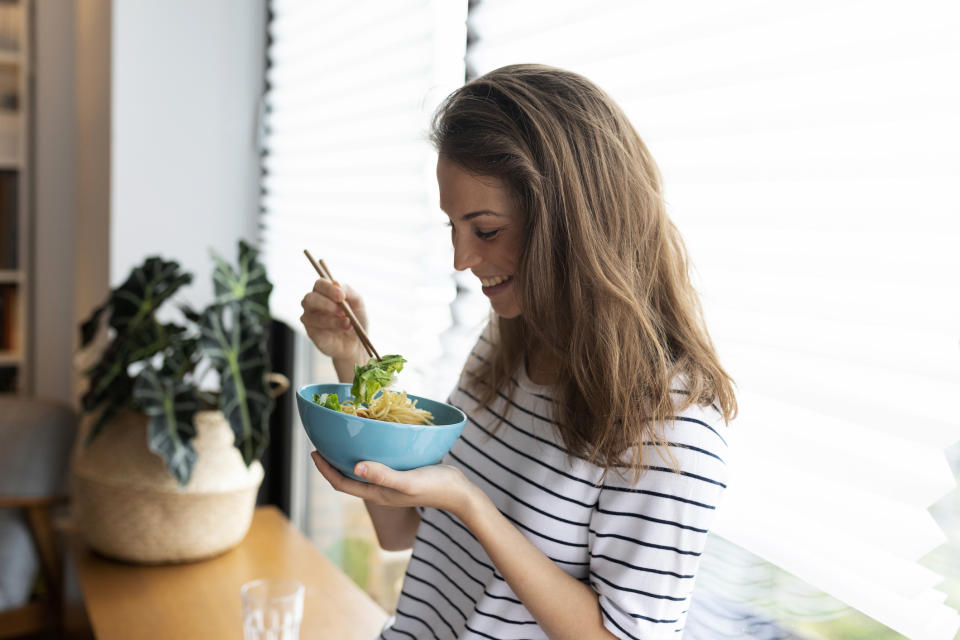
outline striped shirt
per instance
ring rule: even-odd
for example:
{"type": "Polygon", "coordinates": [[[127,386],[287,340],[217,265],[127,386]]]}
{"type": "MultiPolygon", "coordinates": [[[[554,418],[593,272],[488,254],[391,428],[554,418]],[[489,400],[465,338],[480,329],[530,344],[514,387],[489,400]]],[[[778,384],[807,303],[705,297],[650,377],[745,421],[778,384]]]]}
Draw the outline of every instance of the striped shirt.
{"type": "MultiPolygon", "coordinates": [[[[706,536],[725,485],[723,420],[713,407],[692,406],[676,417],[664,432],[680,465],[680,474],[650,445],[642,452],[649,467],[635,485],[630,474],[608,473],[601,483],[602,468],[568,456],[551,420],[551,388],[532,383],[521,365],[512,381],[512,394],[500,393],[490,405],[481,406],[462,378],[448,401],[468,415],[467,425],[443,462],[457,467],[489,496],[500,512],[521,531],[528,540],[572,577],[590,585],[597,593],[605,627],[616,637],[628,639],[680,638],[706,536]]],[[[418,508],[421,520],[392,625],[382,631],[381,640],[470,638],[517,639],[547,638],[537,623],[513,592],[470,531],[451,513],[431,508],[418,508]]],[[[482,336],[466,366],[471,369],[492,347],[482,336]]]]}

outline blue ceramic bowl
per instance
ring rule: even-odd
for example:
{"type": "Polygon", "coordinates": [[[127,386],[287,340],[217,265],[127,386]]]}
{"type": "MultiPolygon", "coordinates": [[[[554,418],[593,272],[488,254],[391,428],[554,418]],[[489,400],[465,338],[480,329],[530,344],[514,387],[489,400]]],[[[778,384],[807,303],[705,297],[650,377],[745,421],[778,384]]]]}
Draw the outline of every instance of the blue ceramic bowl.
{"type": "Polygon", "coordinates": [[[297,403],[301,420],[311,441],[322,456],[343,474],[358,479],[352,471],[357,461],[368,460],[379,462],[397,470],[406,470],[438,463],[450,449],[459,436],[466,422],[466,416],[461,410],[447,404],[408,394],[410,398],[417,401],[417,407],[432,412],[434,425],[411,425],[388,422],[354,416],[322,407],[312,401],[314,394],[336,393],[341,403],[352,400],[351,384],[310,384],[297,389],[297,403]]]}

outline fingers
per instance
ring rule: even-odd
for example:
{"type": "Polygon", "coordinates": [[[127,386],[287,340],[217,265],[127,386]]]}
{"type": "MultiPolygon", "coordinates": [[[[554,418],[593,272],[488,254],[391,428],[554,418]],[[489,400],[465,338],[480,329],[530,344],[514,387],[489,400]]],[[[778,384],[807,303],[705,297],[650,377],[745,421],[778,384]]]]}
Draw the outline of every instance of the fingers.
{"type": "Polygon", "coordinates": [[[305,310],[319,312],[334,315],[346,315],[340,305],[326,295],[311,291],[305,295],[302,300],[301,304],[305,310]]]}
{"type": "Polygon", "coordinates": [[[320,329],[336,330],[349,328],[350,324],[345,313],[341,307],[323,295],[312,292],[306,295],[301,302],[304,312],[301,321],[306,325],[320,329]]]}
{"type": "Polygon", "coordinates": [[[363,308],[363,302],[359,294],[348,285],[339,285],[344,293],[346,300],[355,311],[357,311],[363,308]]]}
{"type": "Polygon", "coordinates": [[[371,461],[358,462],[354,469],[354,474],[366,480],[370,483],[384,487],[394,489],[400,491],[404,491],[404,481],[400,472],[398,472],[383,464],[371,461]]]}
{"type": "Polygon", "coordinates": [[[320,278],[315,281],[312,291],[305,296],[301,304],[306,309],[335,314],[346,317],[341,303],[345,301],[357,312],[363,315],[363,302],[359,295],[350,287],[342,285],[335,281],[331,281],[324,278],[320,278]]]}
{"type": "Polygon", "coordinates": [[[352,328],[348,320],[325,317],[317,319],[305,313],[301,315],[299,319],[306,329],[311,337],[316,337],[326,333],[336,336],[340,334],[347,334],[351,332],[352,328]]]}
{"type": "Polygon", "coordinates": [[[338,304],[346,299],[346,294],[338,282],[328,280],[324,278],[318,278],[315,283],[313,289],[314,292],[326,297],[338,304]]]}
{"type": "Polygon", "coordinates": [[[357,463],[354,469],[354,474],[368,481],[363,482],[347,477],[337,470],[316,451],[310,453],[318,470],[328,481],[335,490],[382,505],[407,506],[408,498],[401,489],[406,483],[402,472],[395,471],[384,465],[368,461],[357,463]]]}
{"type": "Polygon", "coordinates": [[[363,482],[355,480],[344,475],[337,470],[316,451],[313,451],[311,456],[318,470],[331,485],[335,490],[359,497],[364,498],[370,498],[371,490],[375,488],[363,482]]]}
{"type": "Polygon", "coordinates": [[[365,328],[367,323],[362,299],[351,287],[324,278],[320,278],[315,281],[312,291],[305,296],[301,303],[305,310],[316,310],[322,313],[330,313],[346,317],[341,303],[345,301],[351,308],[365,328]]]}

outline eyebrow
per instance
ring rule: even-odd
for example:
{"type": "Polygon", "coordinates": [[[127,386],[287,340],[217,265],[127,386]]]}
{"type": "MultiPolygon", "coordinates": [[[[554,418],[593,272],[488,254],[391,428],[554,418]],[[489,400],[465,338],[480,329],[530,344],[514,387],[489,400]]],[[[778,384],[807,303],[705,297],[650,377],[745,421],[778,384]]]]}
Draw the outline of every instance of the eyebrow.
{"type": "Polygon", "coordinates": [[[465,221],[470,220],[483,215],[491,215],[500,217],[502,214],[489,210],[483,209],[485,210],[480,210],[471,212],[462,216],[461,220],[465,221]]]}

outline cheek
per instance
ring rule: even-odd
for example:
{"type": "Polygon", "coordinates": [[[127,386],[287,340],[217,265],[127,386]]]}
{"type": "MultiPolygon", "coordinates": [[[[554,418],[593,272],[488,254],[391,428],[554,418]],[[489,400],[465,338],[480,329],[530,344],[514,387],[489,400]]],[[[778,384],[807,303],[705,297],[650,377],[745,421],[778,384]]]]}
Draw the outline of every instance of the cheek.
{"type": "Polygon", "coordinates": [[[522,247],[522,240],[519,236],[514,238],[510,238],[510,242],[506,243],[503,249],[503,255],[504,263],[514,268],[518,266],[520,262],[522,247]]]}

